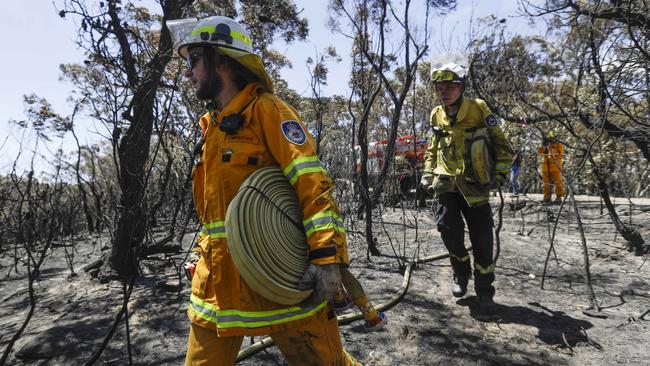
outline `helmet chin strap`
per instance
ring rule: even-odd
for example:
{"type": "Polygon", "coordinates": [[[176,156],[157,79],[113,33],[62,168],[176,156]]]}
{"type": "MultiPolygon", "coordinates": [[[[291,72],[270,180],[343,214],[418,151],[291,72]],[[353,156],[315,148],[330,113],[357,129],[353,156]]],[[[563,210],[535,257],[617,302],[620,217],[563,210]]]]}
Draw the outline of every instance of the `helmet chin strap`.
{"type": "Polygon", "coordinates": [[[456,117],[457,115],[463,100],[463,95],[461,94],[458,99],[449,106],[445,106],[445,111],[449,117],[451,126],[453,127],[455,126],[457,122],[457,118],[456,117]],[[453,114],[449,113],[449,107],[454,107],[455,111],[453,114]]]}

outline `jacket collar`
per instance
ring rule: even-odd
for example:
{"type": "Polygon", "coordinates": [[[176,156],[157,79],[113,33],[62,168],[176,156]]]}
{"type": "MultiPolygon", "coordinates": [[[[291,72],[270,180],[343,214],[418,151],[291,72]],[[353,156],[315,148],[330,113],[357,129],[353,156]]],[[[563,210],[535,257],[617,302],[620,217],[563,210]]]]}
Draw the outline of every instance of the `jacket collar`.
{"type": "Polygon", "coordinates": [[[465,119],[467,115],[469,107],[469,104],[467,100],[468,99],[463,96],[461,96],[462,100],[459,110],[457,114],[456,119],[457,121],[461,121],[465,119]]]}
{"type": "Polygon", "coordinates": [[[469,107],[469,102],[468,104],[467,98],[461,95],[461,101],[460,106],[457,113],[454,117],[450,116],[447,112],[447,108],[443,107],[446,123],[453,127],[459,122],[463,120],[467,115],[469,107]],[[452,121],[455,120],[455,124],[452,125],[452,121]]]}
{"type": "Polygon", "coordinates": [[[244,88],[237,93],[229,103],[225,106],[223,110],[219,112],[217,119],[219,122],[224,117],[234,114],[243,113],[242,108],[250,104],[250,102],[260,94],[263,88],[263,84],[260,82],[253,82],[247,84],[244,88]]]}

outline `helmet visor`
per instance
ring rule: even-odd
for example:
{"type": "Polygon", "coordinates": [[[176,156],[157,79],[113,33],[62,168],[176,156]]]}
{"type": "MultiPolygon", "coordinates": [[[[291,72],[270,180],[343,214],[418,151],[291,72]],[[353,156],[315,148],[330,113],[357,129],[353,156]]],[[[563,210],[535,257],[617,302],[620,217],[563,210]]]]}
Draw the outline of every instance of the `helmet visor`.
{"type": "MultiPolygon", "coordinates": [[[[186,19],[166,20],[166,24],[172,36],[174,47],[180,51],[180,47],[191,43],[192,31],[195,28],[199,21],[199,19],[195,18],[188,18],[186,19]]],[[[187,55],[183,54],[181,56],[185,57],[187,55]]]]}
{"type": "Polygon", "coordinates": [[[436,83],[443,82],[462,82],[461,78],[458,77],[454,72],[446,70],[437,70],[432,73],[432,82],[436,83]]]}

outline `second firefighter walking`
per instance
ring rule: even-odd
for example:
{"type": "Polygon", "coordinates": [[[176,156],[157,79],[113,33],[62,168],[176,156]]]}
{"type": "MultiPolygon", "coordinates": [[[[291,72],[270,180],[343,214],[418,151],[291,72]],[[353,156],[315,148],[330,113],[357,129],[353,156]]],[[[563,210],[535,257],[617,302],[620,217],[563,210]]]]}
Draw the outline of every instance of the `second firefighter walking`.
{"type": "Polygon", "coordinates": [[[433,193],[436,199],[435,210],[438,231],[449,253],[453,274],[452,294],[456,297],[465,296],[472,273],[470,257],[464,243],[464,219],[467,224],[474,257],[474,285],[481,313],[495,308],[493,298],[495,291],[493,284],[495,277],[493,259],[493,222],[488,193],[505,182],[511,166],[513,151],[500,128],[497,120],[483,100],[464,97],[467,71],[465,66],[455,63],[449,63],[433,69],[431,79],[441,104],[433,109],[430,117],[433,133],[426,155],[425,165],[421,185],[433,193]]]}

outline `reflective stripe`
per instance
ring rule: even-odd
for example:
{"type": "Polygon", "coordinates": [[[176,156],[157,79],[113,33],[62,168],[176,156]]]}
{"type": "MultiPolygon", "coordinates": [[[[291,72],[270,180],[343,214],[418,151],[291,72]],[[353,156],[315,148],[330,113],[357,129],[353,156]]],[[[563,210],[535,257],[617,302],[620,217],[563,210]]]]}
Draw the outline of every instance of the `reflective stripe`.
{"type": "Polygon", "coordinates": [[[450,252],[450,256],[457,260],[461,262],[465,262],[470,259],[469,255],[467,255],[464,257],[459,257],[451,253],[450,252]]]}
{"type": "Polygon", "coordinates": [[[325,211],[316,214],[309,218],[303,221],[303,225],[308,238],[313,232],[322,230],[333,229],[344,234],[345,230],[343,224],[343,219],[333,211],[325,211]]]}
{"type": "Polygon", "coordinates": [[[440,154],[437,160],[438,160],[438,165],[444,168],[448,172],[454,174],[455,174],[457,170],[462,169],[463,166],[464,168],[464,160],[462,159],[453,160],[447,159],[441,151],[440,154]]]}
{"type": "Polygon", "coordinates": [[[357,366],[357,365],[361,366],[361,364],[355,359],[344,349],[343,351],[344,355],[348,361],[351,366],[357,366]]]}
{"type": "Polygon", "coordinates": [[[190,308],[195,315],[216,325],[218,329],[235,328],[255,328],[284,323],[308,317],[322,310],[327,305],[327,300],[318,305],[312,305],[305,307],[294,307],[276,310],[252,312],[237,310],[218,310],[212,305],[192,294],[190,298],[190,308]]]}
{"type": "Polygon", "coordinates": [[[508,173],[510,170],[510,164],[508,163],[498,162],[496,166],[496,170],[499,172],[504,173],[508,173]]]}
{"type": "Polygon", "coordinates": [[[303,157],[296,159],[289,164],[283,171],[283,172],[291,184],[295,183],[301,175],[308,173],[321,172],[319,173],[327,174],[317,156],[310,156],[306,157],[303,157]]]}
{"type": "MultiPolygon", "coordinates": [[[[195,29],[192,31],[191,36],[196,36],[204,32],[210,33],[214,33],[216,30],[216,26],[204,26],[195,29]]],[[[250,46],[252,46],[252,44],[251,40],[247,38],[244,34],[230,30],[230,36],[231,36],[235,39],[237,39],[250,46]]]]}
{"type": "Polygon", "coordinates": [[[487,268],[485,268],[480,265],[476,263],[475,262],[475,267],[482,275],[486,275],[490,273],[494,273],[495,269],[494,264],[489,265],[487,268]]]}
{"type": "Polygon", "coordinates": [[[190,298],[190,308],[194,314],[203,319],[216,324],[217,322],[217,308],[192,294],[190,298]]]}
{"type": "Polygon", "coordinates": [[[237,39],[250,46],[252,46],[252,44],[251,40],[247,38],[244,34],[232,31],[231,31],[230,35],[235,39],[237,39]]]}
{"type": "Polygon", "coordinates": [[[225,226],[224,221],[216,221],[209,223],[205,224],[201,232],[205,231],[212,239],[225,238],[226,238],[226,230],[225,226]]]}

